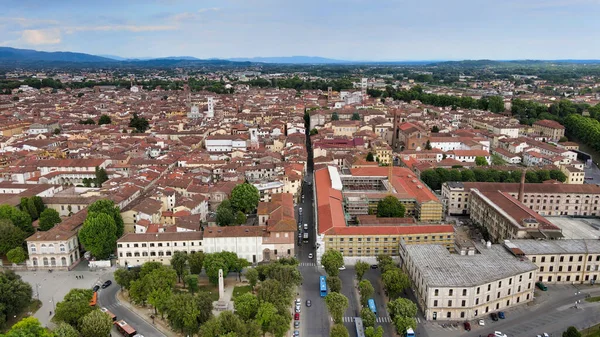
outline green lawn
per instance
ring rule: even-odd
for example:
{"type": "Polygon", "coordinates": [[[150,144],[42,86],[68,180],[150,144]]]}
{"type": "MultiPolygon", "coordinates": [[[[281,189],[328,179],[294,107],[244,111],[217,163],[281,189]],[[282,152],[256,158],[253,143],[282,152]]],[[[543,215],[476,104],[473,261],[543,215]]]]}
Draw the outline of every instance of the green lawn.
{"type": "Polygon", "coordinates": [[[588,302],[599,302],[600,300],[600,296],[595,296],[597,297],[591,297],[584,299],[588,302]]]}
{"type": "Polygon", "coordinates": [[[585,337],[600,337],[600,325],[597,325],[581,331],[580,331],[582,336],[585,337]]]}
{"type": "Polygon", "coordinates": [[[211,285],[200,285],[199,287],[199,291],[202,292],[202,291],[209,292],[213,301],[215,301],[219,300],[219,294],[218,287],[211,285]]]}
{"type": "Polygon", "coordinates": [[[9,317],[7,320],[6,324],[4,326],[4,331],[0,328],[0,333],[8,331],[12,326],[13,325],[18,322],[22,319],[26,317],[28,317],[28,313],[31,313],[31,315],[35,314],[41,306],[41,301],[34,299],[27,308],[24,309],[23,312],[15,317],[9,317]]]}
{"type": "Polygon", "coordinates": [[[234,287],[233,295],[232,296],[232,300],[236,298],[236,297],[245,293],[251,292],[251,286],[249,285],[245,286],[238,286],[234,287]]]}

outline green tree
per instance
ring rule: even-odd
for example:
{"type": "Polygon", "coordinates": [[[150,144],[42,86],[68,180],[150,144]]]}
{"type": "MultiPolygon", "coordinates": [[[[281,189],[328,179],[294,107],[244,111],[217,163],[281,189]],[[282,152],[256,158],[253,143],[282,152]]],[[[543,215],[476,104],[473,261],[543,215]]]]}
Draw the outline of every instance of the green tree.
{"type": "Polygon", "coordinates": [[[351,120],[356,121],[360,121],[361,119],[360,114],[358,112],[354,112],[352,115],[351,120]]]}
{"type": "Polygon", "coordinates": [[[485,157],[481,156],[476,156],[475,160],[475,164],[478,166],[487,166],[488,164],[488,163],[485,157]]]}
{"type": "Polygon", "coordinates": [[[333,112],[332,116],[331,117],[331,121],[337,121],[339,120],[339,116],[337,112],[333,112]]]}
{"type": "MultiPolygon", "coordinates": [[[[200,309],[197,305],[193,295],[185,293],[177,294],[172,296],[167,307],[167,318],[171,326],[176,330],[188,335],[193,335],[198,333],[199,323],[198,319],[201,314],[200,309]]],[[[213,313],[209,309],[208,314],[210,315],[213,313]]]]}
{"type": "Polygon", "coordinates": [[[359,282],[358,287],[359,292],[362,306],[366,306],[368,302],[368,299],[372,296],[374,292],[374,288],[369,280],[363,280],[359,282]]]}
{"type": "Polygon", "coordinates": [[[85,249],[91,253],[95,257],[99,259],[107,259],[116,250],[116,242],[118,238],[116,234],[117,230],[114,219],[110,215],[103,213],[89,213],[79,233],[79,238],[85,249]]]}
{"type": "Polygon", "coordinates": [[[38,196],[34,196],[30,198],[33,200],[35,206],[38,213],[39,214],[41,214],[46,208],[45,206],[42,198],[38,196]]]}
{"type": "Polygon", "coordinates": [[[130,269],[126,268],[118,268],[114,273],[115,280],[117,284],[118,284],[123,288],[127,290],[130,288],[130,283],[135,280],[139,279],[139,268],[134,268],[130,269]]]}
{"type": "Polygon", "coordinates": [[[109,179],[108,175],[105,169],[103,168],[96,167],[95,170],[95,182],[97,187],[101,187],[103,183],[109,179]]]}
{"type": "Polygon", "coordinates": [[[508,163],[497,154],[492,154],[491,157],[492,165],[505,165],[508,163]]]}
{"type": "Polygon", "coordinates": [[[27,317],[22,319],[14,325],[11,328],[6,334],[1,336],[8,337],[54,337],[54,335],[40,324],[40,322],[34,317],[27,317]]]}
{"type": "Polygon", "coordinates": [[[27,210],[33,220],[37,220],[39,218],[39,214],[36,207],[34,202],[33,199],[29,198],[27,198],[27,210]]]}
{"type": "Polygon", "coordinates": [[[246,321],[254,319],[258,311],[259,303],[258,298],[254,295],[250,293],[245,293],[234,298],[234,306],[236,314],[240,316],[240,318],[246,321]]]}
{"type": "Polygon", "coordinates": [[[376,315],[367,307],[363,307],[361,310],[360,315],[362,320],[365,327],[371,327],[375,326],[376,320],[376,315]]]}
{"type": "Polygon", "coordinates": [[[381,271],[382,275],[386,271],[390,269],[397,268],[391,256],[390,256],[386,254],[380,254],[376,257],[378,265],[378,266],[381,271]]]}
{"type": "Polygon", "coordinates": [[[558,142],[560,143],[563,142],[568,142],[568,138],[566,136],[562,136],[559,140],[558,142]]]}
{"type": "Polygon", "coordinates": [[[39,219],[39,225],[38,229],[41,231],[46,231],[50,229],[62,221],[58,212],[55,210],[51,208],[47,208],[41,212],[39,219]]]}
{"type": "Polygon", "coordinates": [[[338,323],[333,325],[330,332],[330,337],[348,337],[349,335],[349,333],[345,326],[342,324],[338,323]]]}
{"type": "Polygon", "coordinates": [[[333,292],[341,292],[342,283],[341,279],[337,276],[331,276],[326,279],[326,281],[330,291],[333,292]]]}
{"type": "Polygon", "coordinates": [[[314,129],[311,129],[309,135],[311,136],[316,135],[318,134],[318,130],[316,128],[312,128],[314,129]]]}
{"type": "Polygon", "coordinates": [[[217,253],[212,254],[205,254],[205,260],[204,262],[205,270],[210,282],[215,285],[219,284],[218,283],[218,273],[219,269],[223,269],[223,275],[226,276],[229,272],[228,266],[223,258],[217,253]]]}
{"type": "Polygon", "coordinates": [[[252,268],[253,269],[248,269],[245,274],[245,276],[249,283],[252,289],[254,290],[258,280],[258,272],[256,269],[252,268]]]}
{"type": "Polygon", "coordinates": [[[135,112],[134,114],[130,121],[129,126],[135,128],[138,133],[143,133],[150,128],[149,123],[145,118],[141,117],[139,117],[135,112]]]}
{"type": "Polygon", "coordinates": [[[164,316],[164,314],[168,307],[170,303],[173,293],[171,289],[167,288],[158,288],[152,290],[148,295],[147,301],[154,307],[155,314],[160,313],[162,319],[164,316]]]}
{"type": "Polygon", "coordinates": [[[348,306],[348,299],[343,295],[339,293],[334,292],[330,292],[325,298],[325,302],[329,312],[332,317],[333,321],[338,324],[341,324],[342,322],[343,313],[345,312],[348,306]]]}
{"type": "Polygon", "coordinates": [[[111,118],[107,115],[104,114],[99,118],[98,125],[110,124],[112,123],[111,118]]]}
{"type": "Polygon", "coordinates": [[[21,277],[10,270],[0,271],[0,329],[4,326],[7,318],[21,313],[30,303],[32,295],[32,290],[31,285],[21,280],[21,277]]]}
{"type": "Polygon", "coordinates": [[[382,275],[382,281],[385,289],[390,298],[398,298],[405,289],[410,287],[410,281],[407,275],[402,272],[399,268],[393,268],[385,271],[382,275]]]}
{"type": "Polygon", "coordinates": [[[398,298],[394,300],[387,303],[388,312],[393,319],[398,316],[411,317],[415,317],[417,313],[417,307],[415,303],[405,298],[398,298]]]}
{"type": "Polygon", "coordinates": [[[366,157],[366,161],[369,162],[373,162],[375,161],[374,156],[372,152],[368,152],[368,153],[366,157]]]}
{"type": "Polygon", "coordinates": [[[257,293],[257,298],[262,302],[268,302],[276,306],[281,307],[285,307],[291,301],[292,295],[291,291],[289,287],[276,280],[272,279],[267,279],[261,283],[257,293]]]}
{"type": "Polygon", "coordinates": [[[261,330],[265,333],[270,331],[271,324],[274,320],[277,313],[277,309],[272,303],[266,302],[262,302],[257,310],[256,319],[257,323],[261,326],[261,330]]]}
{"type": "Polygon", "coordinates": [[[238,211],[235,216],[235,224],[240,225],[245,224],[247,220],[247,218],[245,214],[241,211],[238,211]]]}
{"type": "Polygon", "coordinates": [[[427,140],[425,147],[425,150],[432,150],[432,146],[431,145],[430,140],[427,140]]]}
{"type": "Polygon", "coordinates": [[[260,195],[258,189],[253,185],[248,183],[240,184],[233,188],[230,199],[232,207],[234,211],[241,211],[247,214],[254,212],[257,207],[260,200],[260,195]]]}
{"type": "Polygon", "coordinates": [[[493,96],[488,98],[488,107],[489,111],[496,113],[503,112],[505,111],[504,102],[502,97],[500,96],[493,96]]]}
{"type": "Polygon", "coordinates": [[[344,264],[343,256],[338,250],[329,249],[322,255],[321,263],[329,276],[336,276],[339,274],[339,270],[344,264]]]}
{"type": "Polygon", "coordinates": [[[363,261],[360,261],[360,260],[356,262],[355,266],[356,276],[358,281],[361,281],[365,273],[369,268],[370,267],[368,263],[363,261]]]}
{"type": "Polygon", "coordinates": [[[412,329],[416,328],[416,322],[415,318],[411,317],[398,316],[393,319],[393,323],[395,327],[397,332],[400,334],[404,334],[408,328],[412,328],[412,329]]]}
{"type": "Polygon", "coordinates": [[[187,267],[188,255],[181,251],[175,251],[172,256],[170,263],[172,267],[176,272],[177,274],[178,282],[182,282],[182,276],[187,267]]]}
{"type": "Polygon", "coordinates": [[[384,331],[382,327],[380,326],[376,327],[378,328],[376,329],[372,326],[365,328],[365,337],[383,337],[384,331]]]}
{"type": "Polygon", "coordinates": [[[227,226],[233,224],[235,220],[235,217],[231,205],[230,201],[226,199],[217,207],[216,218],[217,225],[222,226],[227,226]]]}
{"type": "Polygon", "coordinates": [[[197,292],[199,289],[198,275],[194,274],[193,274],[185,276],[184,282],[187,286],[189,291],[193,294],[197,292]]]}
{"type": "Polygon", "coordinates": [[[6,255],[7,259],[12,263],[17,264],[19,264],[27,260],[27,254],[25,250],[21,247],[17,247],[8,251],[6,255]]]}
{"type": "Polygon", "coordinates": [[[582,334],[573,326],[569,326],[566,331],[563,332],[562,337],[582,337],[582,334]]]}
{"type": "Polygon", "coordinates": [[[432,133],[439,133],[439,131],[440,131],[438,126],[436,125],[434,125],[431,130],[432,133]]]}
{"type": "Polygon", "coordinates": [[[405,213],[405,207],[395,196],[390,195],[378,201],[377,208],[377,217],[404,217],[405,213]]]}
{"type": "Polygon", "coordinates": [[[110,333],[112,326],[112,321],[110,317],[105,313],[99,310],[94,310],[81,318],[80,327],[80,331],[83,337],[91,337],[106,336],[110,335],[110,333]]]}
{"type": "Polygon", "coordinates": [[[190,273],[193,274],[200,274],[202,270],[204,258],[205,256],[203,252],[197,252],[190,254],[188,257],[188,262],[190,269],[190,273]]]}
{"type": "Polygon", "coordinates": [[[56,303],[56,306],[54,320],[57,322],[63,322],[69,324],[78,329],[80,328],[80,319],[95,309],[89,305],[93,292],[91,289],[71,289],[64,298],[63,301],[56,303]]]}
{"type": "Polygon", "coordinates": [[[117,228],[116,235],[118,239],[123,235],[124,231],[124,225],[120,210],[118,206],[116,206],[112,200],[105,199],[101,199],[96,201],[89,206],[88,207],[88,218],[94,213],[104,213],[110,215],[113,219],[117,228]]]}
{"type": "Polygon", "coordinates": [[[32,226],[32,221],[31,217],[28,212],[19,210],[16,208],[9,205],[0,205],[0,219],[6,219],[10,220],[13,225],[22,230],[25,234],[30,235],[34,233],[34,230],[32,226]]]}
{"type": "Polygon", "coordinates": [[[80,337],[80,335],[78,331],[72,326],[66,323],[60,323],[57,328],[53,331],[56,336],[57,337],[80,337]]]}
{"type": "Polygon", "coordinates": [[[13,249],[22,246],[27,235],[23,231],[12,224],[10,220],[6,219],[0,219],[0,255],[6,254],[13,249]]]}

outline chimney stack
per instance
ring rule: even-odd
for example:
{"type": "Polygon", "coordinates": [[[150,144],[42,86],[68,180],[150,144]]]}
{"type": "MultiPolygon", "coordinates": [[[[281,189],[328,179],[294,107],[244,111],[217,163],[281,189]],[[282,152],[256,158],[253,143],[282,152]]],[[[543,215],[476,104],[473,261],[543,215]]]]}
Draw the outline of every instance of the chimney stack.
{"type": "Polygon", "coordinates": [[[523,169],[519,188],[518,200],[522,203],[523,203],[524,197],[525,179],[526,177],[526,169],[523,169]]]}

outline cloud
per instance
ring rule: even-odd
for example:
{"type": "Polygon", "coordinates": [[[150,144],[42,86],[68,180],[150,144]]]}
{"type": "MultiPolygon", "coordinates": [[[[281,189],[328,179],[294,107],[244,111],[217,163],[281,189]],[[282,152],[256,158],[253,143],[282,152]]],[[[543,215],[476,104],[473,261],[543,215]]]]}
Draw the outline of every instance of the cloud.
{"type": "Polygon", "coordinates": [[[214,8],[204,8],[200,9],[195,12],[184,12],[176,14],[170,16],[169,19],[177,22],[186,21],[198,20],[200,17],[199,13],[200,14],[211,12],[215,12],[220,10],[220,8],[212,7],[214,8]]]}
{"type": "Polygon", "coordinates": [[[59,44],[61,41],[61,34],[59,29],[40,29],[38,30],[24,30],[22,33],[21,40],[25,43],[31,45],[44,45],[59,44]]]}
{"type": "Polygon", "coordinates": [[[55,20],[45,19],[40,19],[20,17],[0,17],[0,21],[7,22],[18,25],[22,27],[26,27],[39,26],[43,25],[48,26],[58,25],[59,21],[55,20]]]}
{"type": "Polygon", "coordinates": [[[166,31],[172,30],[176,30],[178,28],[176,26],[168,25],[141,26],[133,25],[103,25],[101,26],[81,26],[69,27],[65,28],[65,32],[70,33],[84,31],[118,31],[141,32],[166,31]]]}

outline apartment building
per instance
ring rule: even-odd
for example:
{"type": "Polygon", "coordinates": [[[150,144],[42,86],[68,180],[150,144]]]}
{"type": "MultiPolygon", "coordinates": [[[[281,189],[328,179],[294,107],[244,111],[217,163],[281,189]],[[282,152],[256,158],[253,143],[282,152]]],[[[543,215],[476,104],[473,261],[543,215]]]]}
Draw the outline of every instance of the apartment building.
{"type": "MultiPolygon", "coordinates": [[[[545,184],[525,183],[524,186],[522,203],[529,208],[544,216],[576,215],[581,216],[600,216],[600,187],[592,184],[545,184]]],[[[520,183],[464,182],[447,182],[442,185],[442,197],[448,214],[470,214],[469,202],[472,189],[477,189],[481,192],[496,191],[503,191],[513,197],[518,197],[520,183]]]]}
{"type": "Polygon", "coordinates": [[[129,233],[117,240],[117,250],[118,264],[122,266],[136,266],[144,264],[146,262],[160,262],[164,264],[169,264],[171,257],[175,251],[181,251],[188,254],[203,251],[202,241],[203,237],[202,232],[187,231],[189,232],[139,233],[129,233]]]}
{"type": "Polygon", "coordinates": [[[79,243],[76,230],[61,230],[57,227],[49,231],[43,232],[39,231],[27,238],[27,247],[29,258],[27,261],[27,266],[34,269],[41,268],[61,270],[69,270],[76,265],[80,258],[79,247],[79,243]]]}
{"type": "Polygon", "coordinates": [[[600,274],[600,241],[595,240],[511,240],[505,244],[515,249],[538,267],[537,276],[537,281],[553,284],[571,284],[576,283],[581,284],[588,283],[593,284],[597,281],[600,274]]]}
{"type": "Polygon", "coordinates": [[[549,120],[540,120],[533,123],[533,127],[535,132],[541,136],[546,138],[549,140],[557,141],[564,136],[565,132],[565,127],[561,124],[555,121],[549,120]]]}
{"type": "Polygon", "coordinates": [[[400,253],[403,263],[403,268],[411,279],[419,305],[427,320],[461,321],[481,318],[492,312],[507,309],[533,300],[537,266],[530,261],[514,256],[501,245],[489,245],[475,244],[476,250],[467,255],[453,254],[440,245],[408,245],[403,242],[400,246],[400,253]]]}
{"type": "Polygon", "coordinates": [[[489,235],[490,239],[497,242],[507,239],[526,238],[540,238],[557,239],[563,237],[560,228],[550,222],[540,215],[523,204],[506,192],[496,191],[481,192],[477,189],[471,189],[469,205],[471,220],[485,229],[489,235]]]}

